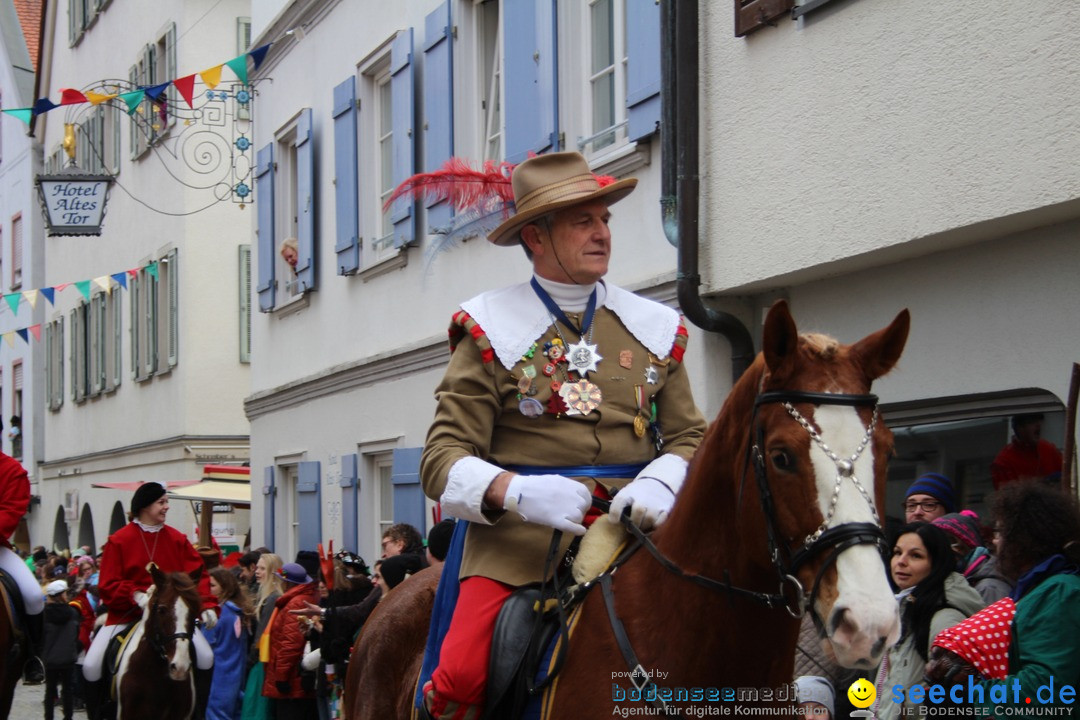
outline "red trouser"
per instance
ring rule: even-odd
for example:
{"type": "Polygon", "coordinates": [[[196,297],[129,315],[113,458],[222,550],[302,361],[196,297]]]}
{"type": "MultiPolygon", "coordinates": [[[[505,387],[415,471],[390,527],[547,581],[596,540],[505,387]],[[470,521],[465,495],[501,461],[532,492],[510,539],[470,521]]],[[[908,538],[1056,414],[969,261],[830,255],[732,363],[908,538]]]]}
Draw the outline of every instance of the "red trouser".
{"type": "Polygon", "coordinates": [[[434,718],[466,717],[470,707],[483,708],[494,628],[500,609],[513,590],[512,586],[480,576],[474,576],[462,580],[455,612],[442,644],[438,666],[432,675],[433,697],[429,697],[428,709],[434,718]]]}

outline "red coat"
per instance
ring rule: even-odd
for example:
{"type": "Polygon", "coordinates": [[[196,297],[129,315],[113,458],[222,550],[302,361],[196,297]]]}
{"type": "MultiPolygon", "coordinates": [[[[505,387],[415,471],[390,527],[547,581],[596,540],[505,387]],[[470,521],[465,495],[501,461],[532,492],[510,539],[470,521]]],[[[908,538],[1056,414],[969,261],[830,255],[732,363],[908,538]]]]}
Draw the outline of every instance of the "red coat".
{"type": "Polygon", "coordinates": [[[0,453],[0,546],[11,548],[9,538],[14,534],[19,522],[27,512],[30,500],[30,487],[27,472],[20,463],[7,455],[0,453]]]}
{"type": "Polygon", "coordinates": [[[990,467],[995,491],[1005,484],[1026,478],[1044,478],[1062,470],[1063,456],[1053,444],[1040,438],[1035,446],[1019,444],[1014,438],[996,457],[990,467]]]}
{"type": "Polygon", "coordinates": [[[79,612],[80,618],[79,641],[83,650],[88,650],[91,643],[91,636],[96,619],[96,614],[90,602],[87,591],[83,589],[68,604],[72,606],[79,612]]]}
{"type": "Polygon", "coordinates": [[[314,693],[302,689],[300,678],[300,665],[306,640],[298,617],[289,614],[288,610],[303,609],[305,601],[317,605],[319,597],[316,582],[300,585],[294,585],[275,602],[276,613],[270,628],[270,657],[265,666],[265,675],[262,694],[269,698],[314,698],[314,693]],[[285,682],[289,684],[288,692],[283,693],[277,689],[277,682],[285,682]]]}
{"type": "Polygon", "coordinates": [[[164,572],[193,572],[197,569],[203,570],[199,585],[203,608],[217,608],[217,601],[209,591],[209,573],[205,571],[201,556],[182,533],[166,525],[157,534],[143,531],[134,521],[111,535],[105,546],[100,566],[99,579],[100,598],[108,608],[107,626],[135,621],[141,613],[133,598],[134,591],[145,592],[153,582],[146,567],[151,560],[164,572]]]}

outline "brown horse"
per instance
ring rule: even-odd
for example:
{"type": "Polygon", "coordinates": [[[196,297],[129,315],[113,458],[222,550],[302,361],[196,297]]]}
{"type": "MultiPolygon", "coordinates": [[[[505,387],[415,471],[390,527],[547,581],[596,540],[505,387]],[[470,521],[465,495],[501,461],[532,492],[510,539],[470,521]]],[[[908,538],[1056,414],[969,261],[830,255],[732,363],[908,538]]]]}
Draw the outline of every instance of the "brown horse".
{"type": "MultiPolygon", "coordinates": [[[[763,351],[735,385],[693,460],[684,486],[666,523],[652,534],[653,548],[633,554],[609,577],[614,621],[600,589],[588,593],[572,633],[565,665],[545,699],[545,718],[609,717],[621,692],[632,694],[631,674],[634,658],[660,688],[681,689],[768,688],[778,695],[791,680],[800,615],[807,610],[839,661],[847,667],[873,668],[899,634],[899,618],[881,554],[884,543],[879,521],[892,436],[878,413],[870,384],[895,366],[908,336],[909,316],[906,309],[887,327],[848,347],[821,335],[799,335],[785,302],[771,308],[764,327],[763,351]],[[626,639],[621,648],[614,627],[622,625],[626,639]]],[[[425,632],[409,632],[405,643],[399,629],[411,623],[426,630],[433,579],[402,584],[367,623],[348,672],[348,693],[370,673],[382,675],[381,690],[354,693],[349,719],[407,717],[417,678],[412,661],[422,649],[425,632]],[[381,673],[380,667],[401,669],[403,674],[381,673]]]]}
{"type": "Polygon", "coordinates": [[[186,720],[194,715],[197,697],[192,639],[195,629],[195,621],[200,616],[201,602],[196,583],[200,574],[164,573],[154,565],[149,568],[154,583],[148,590],[148,600],[142,618],[133,630],[120,663],[116,678],[119,720],[135,720],[152,717],[164,720],[186,720]]]}
{"type": "Polygon", "coordinates": [[[27,638],[16,630],[12,601],[4,587],[0,584],[0,717],[8,718],[16,686],[22,674],[23,668],[29,657],[27,638]]]}

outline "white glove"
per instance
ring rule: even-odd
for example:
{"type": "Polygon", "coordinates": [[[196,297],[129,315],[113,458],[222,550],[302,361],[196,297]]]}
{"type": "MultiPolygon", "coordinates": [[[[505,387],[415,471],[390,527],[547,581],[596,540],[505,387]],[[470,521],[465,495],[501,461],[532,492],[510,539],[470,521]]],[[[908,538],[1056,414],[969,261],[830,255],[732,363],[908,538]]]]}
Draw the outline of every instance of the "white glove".
{"type": "Polygon", "coordinates": [[[214,610],[210,609],[206,609],[200,615],[203,626],[209,629],[214,627],[217,623],[218,617],[214,610]]]}
{"type": "Polygon", "coordinates": [[[581,523],[591,503],[591,495],[587,487],[582,483],[560,475],[515,475],[508,485],[504,501],[504,509],[516,512],[527,522],[543,525],[575,535],[583,535],[586,529],[581,523]]]}
{"type": "Polygon", "coordinates": [[[133,599],[135,603],[140,609],[144,609],[147,605],[149,596],[146,592],[140,591],[134,591],[133,595],[133,599]]]}
{"type": "Polygon", "coordinates": [[[653,477],[639,477],[618,491],[610,506],[609,517],[613,522],[618,523],[625,507],[630,507],[630,520],[643,530],[647,531],[662,524],[674,503],[675,494],[667,485],[653,477]]]}

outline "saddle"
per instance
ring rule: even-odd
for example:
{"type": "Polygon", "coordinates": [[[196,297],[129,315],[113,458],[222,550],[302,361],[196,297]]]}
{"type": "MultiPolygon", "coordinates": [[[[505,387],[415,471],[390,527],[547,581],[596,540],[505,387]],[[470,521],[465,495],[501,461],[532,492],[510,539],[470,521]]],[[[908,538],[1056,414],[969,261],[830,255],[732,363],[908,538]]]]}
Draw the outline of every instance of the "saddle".
{"type": "Polygon", "coordinates": [[[22,645],[26,640],[26,629],[24,625],[24,617],[25,609],[22,595],[13,578],[7,573],[0,570],[0,594],[3,604],[7,607],[9,620],[15,640],[9,652],[9,657],[4,659],[6,665],[15,662],[22,649],[22,645]]]}
{"type": "Polygon", "coordinates": [[[103,659],[103,681],[107,682],[109,687],[111,700],[115,701],[118,697],[118,689],[116,681],[120,665],[127,647],[127,643],[137,622],[132,622],[125,625],[123,629],[110,640],[103,659]]]}

